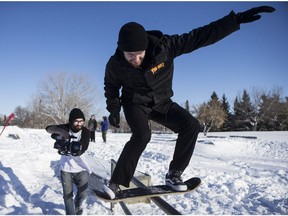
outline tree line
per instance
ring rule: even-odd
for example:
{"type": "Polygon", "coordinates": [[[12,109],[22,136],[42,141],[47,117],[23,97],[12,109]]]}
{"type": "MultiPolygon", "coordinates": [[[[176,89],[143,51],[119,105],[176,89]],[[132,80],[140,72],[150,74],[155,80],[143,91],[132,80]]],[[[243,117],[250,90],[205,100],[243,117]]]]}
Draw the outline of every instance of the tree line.
{"type": "MultiPolygon", "coordinates": [[[[95,86],[88,77],[82,74],[74,74],[62,72],[55,74],[51,74],[44,78],[40,83],[36,93],[31,98],[30,104],[27,107],[17,106],[14,111],[15,116],[10,125],[16,125],[23,128],[37,128],[41,129],[50,124],[59,124],[68,122],[69,112],[75,107],[81,108],[87,118],[88,118],[87,114],[92,113],[97,113],[99,109],[95,106],[99,97],[95,86]]],[[[5,120],[5,116],[0,123],[4,124],[5,120]]]]}
{"type": "MultiPolygon", "coordinates": [[[[189,105],[188,99],[183,106],[185,109],[198,119],[202,127],[202,131],[206,135],[209,131],[213,132],[222,131],[279,131],[288,130],[288,96],[283,97],[281,88],[276,87],[272,91],[268,92],[254,88],[251,97],[248,91],[244,89],[242,95],[237,96],[234,101],[233,107],[231,107],[224,93],[220,100],[216,92],[212,92],[210,99],[206,102],[199,105],[189,105]]],[[[151,121],[150,126],[151,130],[155,132],[172,132],[163,126],[151,121]]],[[[117,132],[130,132],[130,129],[122,115],[121,117],[121,125],[120,129],[113,129],[117,132]]]]}
{"type": "MultiPolygon", "coordinates": [[[[231,107],[225,95],[219,98],[216,92],[212,92],[210,99],[202,104],[190,106],[187,99],[183,107],[199,120],[204,133],[211,131],[265,131],[288,130],[288,96],[282,97],[282,88],[275,88],[268,92],[254,88],[251,96],[247,90],[243,90],[242,94],[236,97],[234,101],[233,107],[231,107]]],[[[96,107],[99,96],[97,90],[88,77],[80,74],[68,74],[64,72],[48,76],[40,84],[37,93],[32,97],[30,105],[26,107],[17,106],[14,111],[15,117],[11,123],[12,125],[16,125],[23,128],[44,128],[50,124],[58,124],[67,122],[70,111],[75,107],[81,108],[85,114],[86,118],[88,118],[87,114],[92,113],[97,116],[101,110],[96,107]]],[[[121,125],[120,129],[110,128],[117,132],[131,132],[122,114],[121,119],[121,125]]],[[[150,126],[152,131],[163,132],[169,131],[164,127],[151,121],[150,126]]],[[[5,123],[5,115],[4,118],[0,118],[0,125],[5,123]]]]}
{"type": "Polygon", "coordinates": [[[189,107],[189,101],[187,100],[184,107],[197,118],[202,126],[203,132],[206,133],[209,131],[279,131],[288,130],[288,97],[282,97],[282,88],[276,88],[267,93],[264,91],[254,89],[252,96],[244,88],[242,95],[236,97],[232,109],[225,95],[225,93],[220,100],[215,91],[212,94],[209,101],[196,106],[189,107]]]}

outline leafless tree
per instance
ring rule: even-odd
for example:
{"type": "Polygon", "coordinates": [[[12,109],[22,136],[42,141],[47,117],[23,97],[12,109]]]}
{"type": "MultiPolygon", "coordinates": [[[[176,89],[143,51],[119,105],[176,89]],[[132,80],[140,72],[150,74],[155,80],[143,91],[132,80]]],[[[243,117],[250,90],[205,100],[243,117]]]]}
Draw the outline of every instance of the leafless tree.
{"type": "Polygon", "coordinates": [[[285,101],[282,96],[282,88],[276,87],[273,90],[267,94],[263,94],[261,98],[261,102],[259,112],[261,117],[260,120],[263,124],[264,128],[260,128],[262,131],[262,129],[266,130],[272,128],[278,130],[283,130],[285,126],[287,123],[287,112],[288,114],[287,100],[285,101]]]}
{"type": "Polygon", "coordinates": [[[91,82],[88,77],[81,74],[70,74],[64,72],[48,75],[40,84],[38,93],[35,97],[33,103],[33,108],[35,115],[46,121],[42,118],[47,118],[49,122],[57,124],[64,123],[68,121],[68,117],[71,110],[76,107],[81,109],[86,115],[90,112],[92,108],[95,108],[95,104],[97,104],[97,95],[96,86],[93,86],[91,82]]]}
{"type": "Polygon", "coordinates": [[[202,123],[203,127],[203,132],[206,137],[207,133],[212,129],[210,128],[218,129],[222,126],[227,116],[223,108],[219,102],[215,100],[216,101],[213,100],[209,103],[204,103],[199,106],[195,111],[198,119],[201,125],[202,123]]]}
{"type": "Polygon", "coordinates": [[[15,108],[14,115],[15,113],[14,124],[15,124],[21,127],[24,127],[28,123],[30,116],[30,114],[27,108],[24,108],[20,106],[18,106],[15,108]]]}

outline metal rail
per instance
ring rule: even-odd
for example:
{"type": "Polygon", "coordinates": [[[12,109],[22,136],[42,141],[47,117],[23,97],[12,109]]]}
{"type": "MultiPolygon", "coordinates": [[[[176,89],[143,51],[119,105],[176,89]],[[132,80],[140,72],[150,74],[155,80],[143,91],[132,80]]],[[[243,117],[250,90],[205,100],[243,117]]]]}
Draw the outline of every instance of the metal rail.
{"type": "Polygon", "coordinates": [[[126,205],[122,200],[121,202],[119,202],[120,205],[122,209],[126,215],[133,215],[126,205]]]}
{"type": "MultiPolygon", "coordinates": [[[[168,203],[161,198],[159,197],[150,197],[149,199],[154,202],[157,206],[167,214],[170,215],[181,215],[181,213],[179,212],[168,203]]],[[[147,187],[144,184],[135,177],[134,178],[133,176],[132,181],[136,186],[141,187],[147,187]]]]}

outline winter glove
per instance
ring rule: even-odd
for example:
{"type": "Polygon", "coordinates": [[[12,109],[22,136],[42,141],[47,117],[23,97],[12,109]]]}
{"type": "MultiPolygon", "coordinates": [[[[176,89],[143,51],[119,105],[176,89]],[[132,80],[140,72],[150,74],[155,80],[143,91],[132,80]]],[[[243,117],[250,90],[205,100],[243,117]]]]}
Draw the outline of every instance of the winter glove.
{"type": "Polygon", "coordinates": [[[247,23],[255,21],[261,18],[261,15],[258,15],[258,13],[266,12],[271,13],[275,11],[275,8],[268,6],[262,6],[260,7],[256,7],[251,9],[244,12],[237,13],[236,17],[238,24],[245,23],[247,23]]]}
{"type": "Polygon", "coordinates": [[[113,126],[117,128],[121,127],[119,126],[120,120],[120,115],[119,111],[116,110],[112,110],[110,113],[108,120],[109,118],[109,123],[113,126]]]}

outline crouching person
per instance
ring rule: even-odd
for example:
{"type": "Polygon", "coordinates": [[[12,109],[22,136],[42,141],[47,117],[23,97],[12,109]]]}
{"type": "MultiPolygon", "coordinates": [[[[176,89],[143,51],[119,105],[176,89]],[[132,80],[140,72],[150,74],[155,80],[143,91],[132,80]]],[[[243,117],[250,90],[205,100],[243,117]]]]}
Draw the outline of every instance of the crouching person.
{"type": "Polygon", "coordinates": [[[63,195],[65,207],[65,211],[67,215],[80,215],[83,213],[82,202],[85,200],[88,188],[88,178],[89,176],[88,171],[89,169],[84,161],[80,156],[88,149],[90,136],[90,132],[87,128],[83,126],[85,121],[85,117],[82,111],[78,108],[74,108],[70,113],[69,118],[69,123],[65,124],[54,125],[50,125],[46,127],[46,132],[53,134],[50,136],[56,140],[54,148],[58,149],[58,153],[61,155],[60,164],[61,176],[61,180],[63,188],[63,195]],[[73,185],[75,184],[77,191],[76,195],[74,200],[73,191],[73,185]]]}

